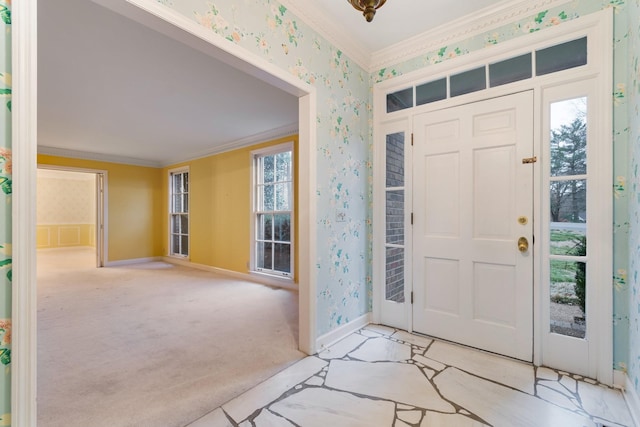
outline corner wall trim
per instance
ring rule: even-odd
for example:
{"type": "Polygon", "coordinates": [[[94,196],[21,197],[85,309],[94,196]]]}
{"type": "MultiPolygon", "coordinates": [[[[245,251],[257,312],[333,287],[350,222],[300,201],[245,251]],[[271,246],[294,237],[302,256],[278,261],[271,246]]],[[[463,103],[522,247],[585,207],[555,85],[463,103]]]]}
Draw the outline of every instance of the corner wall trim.
{"type": "Polygon", "coordinates": [[[623,374],[625,379],[624,386],[623,395],[628,407],[635,425],[636,426],[640,426],[640,397],[635,389],[631,380],[627,374],[623,374]]]}
{"type": "Polygon", "coordinates": [[[371,311],[355,319],[350,322],[335,329],[317,338],[316,344],[316,348],[318,352],[322,351],[328,347],[343,339],[348,335],[371,323],[371,311]]]}
{"type": "Polygon", "coordinates": [[[237,279],[268,286],[296,291],[298,291],[298,285],[291,281],[279,280],[276,278],[272,278],[262,275],[254,275],[225,269],[192,262],[172,257],[166,256],[161,258],[161,260],[171,264],[178,265],[214,273],[237,279]]]}

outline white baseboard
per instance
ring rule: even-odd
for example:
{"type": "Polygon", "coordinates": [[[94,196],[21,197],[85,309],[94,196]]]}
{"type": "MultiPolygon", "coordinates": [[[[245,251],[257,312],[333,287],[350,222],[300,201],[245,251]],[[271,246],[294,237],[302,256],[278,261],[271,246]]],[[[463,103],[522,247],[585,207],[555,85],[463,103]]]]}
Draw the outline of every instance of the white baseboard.
{"type": "Polygon", "coordinates": [[[145,258],[139,258],[122,260],[114,261],[109,261],[105,262],[105,267],[112,267],[130,265],[151,262],[161,261],[164,259],[161,257],[147,257],[145,258]]]}
{"type": "Polygon", "coordinates": [[[631,413],[635,426],[640,427],[640,397],[634,387],[628,375],[624,374],[623,375],[625,379],[624,384],[624,397],[628,407],[631,413]]]}
{"type": "Polygon", "coordinates": [[[316,350],[319,352],[339,341],[346,337],[348,335],[371,323],[371,313],[367,313],[360,317],[327,333],[316,339],[316,350]]]}
{"type": "Polygon", "coordinates": [[[282,279],[270,277],[262,274],[253,274],[243,273],[206,265],[192,262],[185,259],[165,256],[161,260],[172,264],[184,266],[201,270],[211,272],[238,279],[264,285],[298,291],[298,287],[296,283],[291,280],[282,279]]]}

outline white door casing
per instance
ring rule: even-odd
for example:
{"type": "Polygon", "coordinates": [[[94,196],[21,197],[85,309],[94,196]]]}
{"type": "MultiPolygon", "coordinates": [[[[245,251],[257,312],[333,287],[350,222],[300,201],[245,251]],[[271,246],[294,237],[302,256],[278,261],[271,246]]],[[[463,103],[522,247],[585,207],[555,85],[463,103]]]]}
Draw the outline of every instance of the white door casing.
{"type": "Polygon", "coordinates": [[[414,116],[413,196],[414,206],[413,254],[414,284],[413,329],[419,332],[531,362],[533,354],[533,164],[523,164],[523,159],[533,157],[533,91],[516,94],[414,116]],[[518,241],[522,236],[527,240],[530,248],[522,253],[518,248],[518,241]]]}

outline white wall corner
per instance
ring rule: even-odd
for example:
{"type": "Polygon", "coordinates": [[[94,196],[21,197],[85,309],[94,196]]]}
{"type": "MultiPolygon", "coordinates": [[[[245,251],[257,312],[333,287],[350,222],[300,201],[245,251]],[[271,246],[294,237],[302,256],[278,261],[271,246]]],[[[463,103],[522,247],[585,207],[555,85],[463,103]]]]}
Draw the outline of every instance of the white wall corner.
{"type": "Polygon", "coordinates": [[[369,312],[355,319],[350,322],[335,329],[317,338],[316,343],[316,349],[319,353],[339,341],[343,339],[350,334],[358,330],[371,323],[371,313],[369,312]]]}
{"type": "Polygon", "coordinates": [[[640,427],[640,397],[635,389],[631,380],[627,374],[621,371],[614,371],[614,384],[617,386],[622,386],[625,400],[630,411],[635,426],[640,427]]]}

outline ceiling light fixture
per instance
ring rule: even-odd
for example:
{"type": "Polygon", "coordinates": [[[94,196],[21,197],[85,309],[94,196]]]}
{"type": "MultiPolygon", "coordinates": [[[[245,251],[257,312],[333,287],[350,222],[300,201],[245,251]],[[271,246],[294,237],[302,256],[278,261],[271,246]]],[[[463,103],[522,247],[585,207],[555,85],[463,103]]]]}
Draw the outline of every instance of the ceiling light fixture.
{"type": "Polygon", "coordinates": [[[381,7],[385,4],[386,0],[348,0],[351,5],[356,9],[362,12],[367,22],[371,22],[373,19],[377,9],[381,7]]]}

